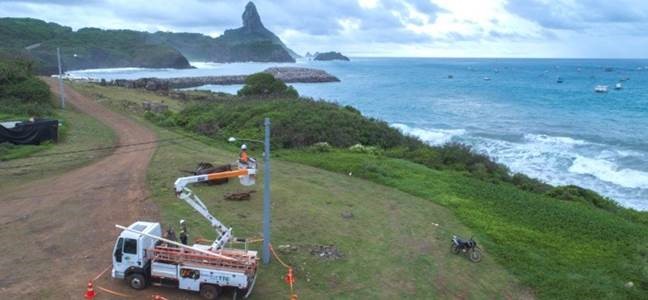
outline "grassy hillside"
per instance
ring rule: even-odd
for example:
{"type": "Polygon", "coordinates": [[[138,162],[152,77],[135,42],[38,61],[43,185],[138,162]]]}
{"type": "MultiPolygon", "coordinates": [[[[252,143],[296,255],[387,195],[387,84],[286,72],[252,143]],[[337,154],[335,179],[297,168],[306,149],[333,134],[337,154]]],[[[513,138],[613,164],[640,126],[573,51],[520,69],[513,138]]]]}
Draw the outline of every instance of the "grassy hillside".
{"type": "Polygon", "coordinates": [[[33,75],[33,62],[16,57],[6,56],[0,54],[0,116],[29,118],[34,116],[38,117],[47,116],[53,113],[52,95],[47,85],[42,81],[33,75]]]}
{"type": "MultiPolygon", "coordinates": [[[[218,143],[231,135],[259,139],[262,116],[270,116],[273,121],[273,142],[278,178],[284,176],[285,187],[275,188],[273,195],[280,202],[275,210],[290,209],[289,217],[274,219],[281,233],[274,233],[289,244],[300,240],[286,234],[323,243],[348,238],[345,231],[331,233],[330,224],[348,228],[347,221],[337,216],[343,210],[377,210],[365,216],[371,231],[355,236],[359,244],[381,242],[391,239],[383,231],[394,232],[387,219],[401,224],[397,232],[424,236],[426,232],[438,234],[438,240],[431,244],[446,247],[450,232],[468,236],[473,234],[486,251],[486,256],[494,259],[531,289],[538,298],[639,299],[648,292],[648,223],[647,214],[617,207],[599,196],[570,191],[572,187],[539,191],[521,184],[526,180],[503,180],[498,172],[482,173],[488,162],[458,146],[439,148],[415,148],[416,142],[400,135],[383,123],[366,119],[353,109],[315,101],[256,99],[194,94],[194,99],[203,99],[184,109],[172,100],[167,99],[180,114],[148,115],[149,120],[186,132],[200,132],[211,145],[235,151],[235,146],[218,143]],[[358,177],[413,195],[411,211],[395,216],[388,215],[392,210],[387,199],[400,197],[379,186],[363,187],[358,177]],[[454,220],[435,216],[417,217],[418,213],[430,213],[428,209],[439,212],[447,210],[470,229],[453,228],[454,220]],[[332,174],[311,169],[307,172],[294,171],[304,166],[280,162],[290,161],[336,172],[336,183],[325,183],[332,174]],[[328,141],[329,145],[306,146],[313,141],[328,141]],[[379,147],[362,146],[346,147],[360,141],[379,147]],[[303,181],[315,184],[296,189],[303,181]],[[441,224],[437,229],[429,227],[433,222],[441,224]],[[376,233],[371,238],[363,239],[369,232],[376,233]],[[565,200],[578,194],[580,199],[565,200]],[[339,193],[341,186],[349,189],[339,193]],[[624,287],[630,281],[634,287],[624,287]],[[605,204],[596,204],[601,198],[605,204]]],[[[161,199],[168,199],[167,218],[181,218],[183,204],[174,204],[165,181],[173,180],[175,170],[190,168],[199,160],[226,162],[233,160],[231,154],[205,146],[182,143],[158,161],[167,164],[154,172],[167,179],[158,179],[161,199]],[[183,151],[195,153],[187,158],[183,151]]],[[[428,287],[414,287],[412,298],[448,297],[501,298],[509,295],[477,294],[493,287],[488,282],[464,289],[468,294],[443,294],[443,284],[457,279],[443,278],[449,271],[430,267],[423,271],[414,271],[416,280],[426,280],[428,287]]],[[[369,270],[371,284],[361,284],[361,288],[347,287],[341,297],[396,297],[391,290],[411,286],[408,282],[370,293],[366,287],[380,288],[388,283],[375,280],[375,276],[385,276],[390,267],[372,269],[377,264],[385,264],[381,254],[372,252],[376,257],[348,270],[369,270]]],[[[83,85],[85,91],[111,101],[116,107],[131,107],[118,104],[121,99],[148,100],[155,95],[149,92],[83,85]]],[[[466,280],[490,280],[488,268],[479,264],[466,271],[466,280]]],[[[200,190],[209,201],[221,199],[221,190],[207,187],[200,190]]],[[[239,205],[223,201],[212,207],[225,214],[239,205]]],[[[334,289],[341,282],[356,282],[358,277],[339,277],[342,272],[337,272],[336,284],[320,287],[334,289]]],[[[332,277],[327,266],[310,279],[316,281],[332,277]]],[[[247,222],[236,216],[226,221],[236,224],[235,228],[246,228],[247,222]]],[[[450,263],[457,257],[443,256],[434,263],[450,263]]],[[[247,217],[260,212],[260,205],[243,213],[247,217]]],[[[248,236],[259,232],[260,228],[248,228],[248,236]]],[[[411,245],[414,241],[400,240],[399,245],[411,245]]],[[[406,277],[408,272],[404,269],[395,273],[406,277]]],[[[521,298],[527,293],[515,294],[511,298],[521,298]]],[[[421,259],[410,255],[406,261],[421,259]]],[[[312,260],[304,260],[307,266],[314,264],[312,260]]],[[[274,269],[273,274],[278,277],[281,270],[274,269]]]]}
{"type": "Polygon", "coordinates": [[[499,262],[506,266],[527,285],[531,286],[540,298],[553,299],[572,299],[576,298],[595,299],[639,299],[648,292],[648,225],[646,213],[640,214],[644,223],[622,213],[612,213],[584,203],[559,201],[553,198],[521,190],[507,183],[494,184],[472,178],[460,172],[435,170],[403,160],[368,154],[337,150],[328,152],[288,151],[281,153],[280,158],[314,166],[344,174],[351,173],[356,176],[389,186],[447,207],[465,224],[478,233],[477,238],[499,262]],[[623,287],[626,282],[634,282],[635,288],[623,287]]]}
{"type": "Polygon", "coordinates": [[[0,57],[0,120],[23,120],[33,117],[45,117],[59,120],[63,123],[59,128],[59,141],[55,144],[49,142],[39,145],[14,145],[7,143],[0,144],[0,188],[11,186],[80,166],[90,161],[105,155],[107,151],[84,152],[62,155],[56,153],[75,151],[112,145],[114,138],[112,131],[107,127],[94,119],[75,111],[73,107],[63,110],[56,109],[53,100],[53,96],[47,84],[32,74],[32,62],[14,57],[0,57]]]}
{"type": "Polygon", "coordinates": [[[187,60],[182,54],[172,47],[150,41],[148,33],[126,30],[104,30],[93,28],[84,28],[74,32],[71,28],[34,19],[20,18],[0,18],[0,40],[4,41],[0,46],[0,50],[16,54],[21,53],[35,61],[37,72],[45,74],[53,74],[58,72],[56,53],[56,48],[61,47],[63,65],[65,70],[113,67],[185,68],[191,67],[187,60]]]}
{"type": "MultiPolygon", "coordinates": [[[[473,264],[464,257],[452,255],[449,250],[449,231],[469,235],[473,232],[459,223],[449,210],[420,198],[363,180],[285,161],[274,160],[272,183],[272,242],[277,249],[282,245],[296,245],[297,249],[280,254],[284,260],[295,267],[297,279],[296,290],[301,299],[328,299],[332,298],[353,299],[392,299],[401,297],[420,299],[457,298],[531,298],[530,292],[518,284],[517,280],[487,255],[480,264],[473,264]],[[340,260],[326,260],[310,253],[312,248],[319,245],[335,245],[344,256],[340,260]],[[353,213],[353,218],[346,219],[341,216],[345,212],[353,213]],[[431,220],[443,224],[442,229],[434,225],[431,220]]],[[[233,162],[237,156],[237,146],[180,131],[176,132],[149,124],[161,139],[184,137],[188,138],[161,145],[154,155],[148,174],[153,199],[161,208],[163,224],[177,227],[179,219],[186,219],[189,223],[190,238],[201,237],[213,239],[215,234],[206,221],[187,205],[176,198],[170,188],[177,177],[186,175],[182,170],[194,168],[197,162],[204,161],[220,164],[233,162]]],[[[263,174],[259,175],[251,201],[225,201],[222,195],[228,192],[248,190],[235,181],[219,186],[193,186],[192,190],[198,194],[213,214],[233,229],[237,237],[259,237],[261,233],[263,174]]],[[[165,101],[177,109],[176,102],[149,92],[89,85],[74,85],[77,89],[119,112],[133,116],[145,122],[143,112],[135,107],[143,101],[165,101]]],[[[282,279],[287,271],[274,261],[270,266],[262,266],[252,299],[280,299],[288,296],[288,288],[282,279]]],[[[261,152],[251,151],[253,156],[260,157],[261,152]]],[[[252,248],[260,249],[258,243],[252,248]]]]}

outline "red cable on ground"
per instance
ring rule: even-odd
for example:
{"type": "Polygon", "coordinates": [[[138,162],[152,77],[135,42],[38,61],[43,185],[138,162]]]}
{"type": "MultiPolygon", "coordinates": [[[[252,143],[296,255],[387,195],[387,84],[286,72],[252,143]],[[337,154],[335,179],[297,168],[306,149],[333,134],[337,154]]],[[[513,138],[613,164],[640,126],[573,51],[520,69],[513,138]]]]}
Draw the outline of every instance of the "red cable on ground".
{"type": "Polygon", "coordinates": [[[271,252],[273,255],[281,265],[288,269],[288,273],[284,278],[285,282],[289,284],[290,288],[290,300],[297,300],[297,294],[294,293],[294,290],[293,285],[296,281],[293,273],[293,268],[280,259],[280,258],[274,250],[271,244],[269,244],[269,248],[271,252]]]}

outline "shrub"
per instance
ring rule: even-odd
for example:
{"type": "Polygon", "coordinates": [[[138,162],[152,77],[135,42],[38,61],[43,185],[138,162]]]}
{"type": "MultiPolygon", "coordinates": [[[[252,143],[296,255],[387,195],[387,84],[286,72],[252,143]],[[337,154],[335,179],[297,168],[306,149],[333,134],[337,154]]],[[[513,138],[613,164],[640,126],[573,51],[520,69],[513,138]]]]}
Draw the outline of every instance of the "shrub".
{"type": "Polygon", "coordinates": [[[372,146],[365,146],[361,144],[356,144],[350,147],[349,146],[349,151],[358,153],[373,154],[375,155],[380,154],[380,150],[376,147],[372,146]]]}
{"type": "Polygon", "coordinates": [[[53,109],[52,96],[48,86],[42,81],[32,74],[32,70],[33,66],[31,62],[20,58],[0,56],[0,113],[16,116],[20,116],[24,117],[31,116],[39,117],[51,114],[53,109]]]}
{"type": "Polygon", "coordinates": [[[309,148],[313,151],[318,152],[330,152],[332,149],[331,145],[329,143],[325,142],[319,142],[314,144],[309,148]]]}
{"type": "Polygon", "coordinates": [[[591,190],[582,188],[574,185],[569,185],[565,186],[554,187],[545,194],[551,197],[562,200],[586,203],[610,211],[614,211],[620,208],[616,202],[610,199],[604,197],[591,190]]]}
{"type": "Polygon", "coordinates": [[[268,73],[261,72],[261,73],[252,74],[246,78],[244,87],[238,91],[238,96],[256,96],[296,98],[298,97],[298,93],[292,86],[288,86],[282,81],[274,78],[274,76],[268,73]]]}

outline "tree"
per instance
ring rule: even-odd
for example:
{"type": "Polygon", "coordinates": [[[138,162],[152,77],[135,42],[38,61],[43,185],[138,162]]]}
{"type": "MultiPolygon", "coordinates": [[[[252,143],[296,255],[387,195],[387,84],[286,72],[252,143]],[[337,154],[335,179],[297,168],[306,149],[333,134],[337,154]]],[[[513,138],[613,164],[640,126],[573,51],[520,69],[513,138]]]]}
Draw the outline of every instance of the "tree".
{"type": "Polygon", "coordinates": [[[274,76],[268,73],[261,72],[261,73],[252,74],[246,78],[244,87],[238,91],[238,96],[264,96],[279,97],[296,98],[299,96],[297,91],[292,86],[288,86],[281,80],[274,78],[274,76]]]}

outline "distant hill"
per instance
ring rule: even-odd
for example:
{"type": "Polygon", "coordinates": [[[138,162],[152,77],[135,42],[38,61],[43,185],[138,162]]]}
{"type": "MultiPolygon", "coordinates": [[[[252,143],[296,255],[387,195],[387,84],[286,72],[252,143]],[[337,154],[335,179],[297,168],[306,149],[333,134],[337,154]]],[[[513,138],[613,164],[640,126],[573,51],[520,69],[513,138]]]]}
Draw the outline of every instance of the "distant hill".
{"type": "Polygon", "coordinates": [[[47,23],[41,20],[26,18],[0,18],[0,51],[16,54],[21,54],[34,60],[37,72],[43,74],[52,74],[57,73],[56,47],[61,47],[63,65],[65,70],[79,69],[117,67],[181,68],[190,68],[189,62],[179,51],[168,45],[156,43],[150,39],[148,33],[126,30],[104,30],[93,28],[84,28],[74,32],[71,28],[54,23],[47,23]]]}
{"type": "Polygon", "coordinates": [[[103,30],[95,28],[84,28],[74,31],[69,27],[30,18],[0,18],[0,52],[7,52],[13,55],[19,54],[30,58],[35,61],[36,69],[40,74],[52,74],[57,73],[56,47],[61,47],[64,70],[97,68],[136,67],[159,68],[190,68],[188,59],[202,61],[225,62],[294,62],[298,55],[287,47],[275,34],[265,28],[254,4],[249,1],[242,16],[243,27],[227,30],[218,39],[196,33],[180,33],[160,32],[152,33],[127,30],[103,30]]]}
{"type": "Polygon", "coordinates": [[[293,62],[300,56],[290,49],[273,33],[263,25],[255,5],[250,1],[246,6],[242,18],[243,26],[239,28],[226,30],[223,35],[215,38],[200,34],[186,33],[156,32],[152,37],[155,41],[167,44],[177,49],[190,59],[195,60],[221,62],[245,62],[249,61],[264,62],[293,62]]]}
{"type": "Polygon", "coordinates": [[[331,52],[320,53],[316,53],[314,60],[320,61],[341,60],[346,61],[350,61],[350,59],[339,52],[335,52],[331,51],[331,52]]]}

